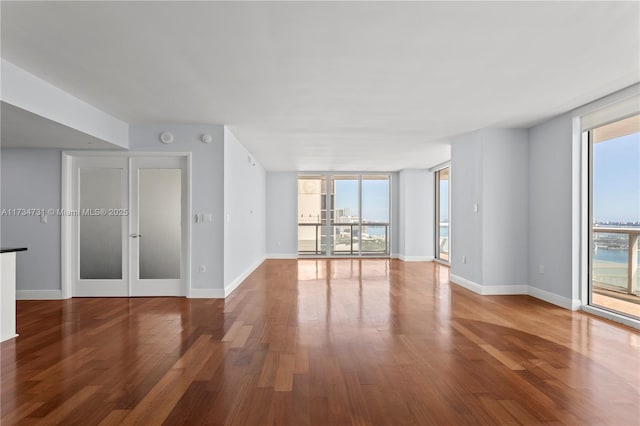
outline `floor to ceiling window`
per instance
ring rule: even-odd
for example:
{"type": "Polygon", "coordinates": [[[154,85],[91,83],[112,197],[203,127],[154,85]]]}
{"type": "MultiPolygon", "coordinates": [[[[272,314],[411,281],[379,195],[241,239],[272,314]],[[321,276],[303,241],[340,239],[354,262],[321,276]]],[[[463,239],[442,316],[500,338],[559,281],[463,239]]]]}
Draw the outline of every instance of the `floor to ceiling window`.
{"type": "Polygon", "coordinates": [[[357,254],[360,248],[360,207],[359,176],[333,176],[331,179],[332,192],[331,197],[332,201],[331,205],[332,209],[331,221],[332,252],[335,254],[357,254]]]}
{"type": "Polygon", "coordinates": [[[586,134],[590,151],[590,189],[590,273],[589,304],[606,310],[640,319],[640,274],[638,270],[640,230],[640,115],[635,115],[590,129],[586,134]]]}
{"type": "Polygon", "coordinates": [[[323,176],[299,176],[298,181],[298,254],[319,255],[326,253],[326,219],[327,215],[326,204],[326,178],[323,176]]]}
{"type": "Polygon", "coordinates": [[[368,254],[385,253],[389,253],[389,234],[390,212],[390,183],[389,176],[380,176],[372,175],[370,176],[362,176],[361,181],[361,205],[362,209],[361,234],[361,253],[368,254]]]}
{"type": "Polygon", "coordinates": [[[450,172],[450,168],[447,166],[435,172],[435,206],[436,204],[435,219],[436,233],[439,237],[436,241],[435,253],[438,260],[448,263],[450,257],[449,253],[450,237],[449,211],[450,187],[449,182],[450,172]]]}
{"type": "Polygon", "coordinates": [[[388,255],[390,235],[390,175],[346,175],[300,176],[298,182],[298,251],[300,255],[346,255],[350,256],[371,255],[388,255]]]}

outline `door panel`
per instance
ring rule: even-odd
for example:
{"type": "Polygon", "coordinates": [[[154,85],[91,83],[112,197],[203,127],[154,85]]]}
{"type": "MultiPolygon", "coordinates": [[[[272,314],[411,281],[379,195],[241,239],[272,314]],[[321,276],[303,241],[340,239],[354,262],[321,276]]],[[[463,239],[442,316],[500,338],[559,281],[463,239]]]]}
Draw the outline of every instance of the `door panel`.
{"type": "Polygon", "coordinates": [[[173,279],[180,278],[181,230],[181,169],[139,169],[139,212],[140,234],[145,237],[137,240],[140,248],[139,259],[139,267],[140,279],[173,279]]]}
{"type": "Polygon", "coordinates": [[[73,296],[128,296],[128,241],[126,234],[128,226],[126,214],[128,203],[128,163],[126,158],[102,158],[92,157],[75,159],[73,190],[75,195],[73,210],[67,214],[73,215],[72,228],[74,243],[73,296]]]}
{"type": "Polygon", "coordinates": [[[89,213],[80,217],[80,279],[122,279],[122,255],[123,251],[122,242],[122,236],[123,222],[121,217],[99,214],[103,211],[109,211],[121,204],[123,181],[122,177],[123,169],[103,169],[80,169],[80,210],[89,213]]]}
{"type": "Polygon", "coordinates": [[[188,216],[186,201],[186,163],[184,158],[173,157],[151,158],[131,158],[131,207],[130,230],[131,266],[131,294],[135,296],[145,296],[156,295],[175,296],[186,295],[182,278],[186,269],[184,238],[188,216]]]}

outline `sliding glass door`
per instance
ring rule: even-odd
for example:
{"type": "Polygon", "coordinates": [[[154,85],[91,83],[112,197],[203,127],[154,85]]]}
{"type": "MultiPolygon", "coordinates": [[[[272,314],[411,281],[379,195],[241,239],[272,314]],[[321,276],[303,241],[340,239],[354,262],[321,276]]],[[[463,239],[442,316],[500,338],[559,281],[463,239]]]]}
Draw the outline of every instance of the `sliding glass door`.
{"type": "Polygon", "coordinates": [[[640,318],[640,274],[638,270],[640,230],[640,115],[636,115],[591,129],[587,134],[590,150],[591,215],[590,226],[590,235],[591,249],[589,303],[593,306],[636,318],[640,318]]]}
{"type": "Polygon", "coordinates": [[[390,175],[325,175],[323,176],[300,176],[298,180],[298,254],[303,255],[344,255],[351,256],[389,254],[390,218],[390,175]]]}
{"type": "Polygon", "coordinates": [[[436,240],[435,254],[437,259],[443,262],[449,263],[450,256],[449,252],[450,238],[449,209],[450,168],[446,167],[435,172],[435,203],[436,207],[435,212],[435,233],[439,236],[436,240]]]}

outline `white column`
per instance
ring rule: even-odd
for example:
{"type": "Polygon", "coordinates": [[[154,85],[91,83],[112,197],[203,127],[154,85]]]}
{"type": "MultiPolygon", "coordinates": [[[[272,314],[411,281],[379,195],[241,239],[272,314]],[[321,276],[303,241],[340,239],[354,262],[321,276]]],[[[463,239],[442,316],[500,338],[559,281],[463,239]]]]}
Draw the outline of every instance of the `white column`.
{"type": "Polygon", "coordinates": [[[0,267],[0,341],[4,341],[13,338],[17,336],[16,331],[16,252],[0,253],[1,262],[0,267]]]}

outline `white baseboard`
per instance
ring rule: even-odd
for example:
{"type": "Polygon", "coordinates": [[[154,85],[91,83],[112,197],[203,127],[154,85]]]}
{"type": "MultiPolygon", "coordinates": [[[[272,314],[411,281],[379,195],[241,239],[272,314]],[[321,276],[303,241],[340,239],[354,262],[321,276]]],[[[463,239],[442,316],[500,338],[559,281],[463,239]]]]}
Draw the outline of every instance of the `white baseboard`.
{"type": "Polygon", "coordinates": [[[543,290],[536,288],[537,287],[528,286],[528,294],[533,297],[564,308],[570,310],[575,310],[579,309],[581,305],[581,301],[578,299],[571,299],[543,290]]]}
{"type": "Polygon", "coordinates": [[[263,263],[266,257],[262,257],[247,269],[230,283],[222,289],[212,289],[192,288],[189,298],[194,298],[223,299],[230,295],[252,272],[263,263]]]}
{"type": "Polygon", "coordinates": [[[480,295],[528,295],[533,297],[566,309],[575,311],[581,307],[581,301],[578,299],[571,299],[527,285],[520,285],[506,286],[502,285],[496,286],[483,286],[459,276],[451,274],[450,281],[455,284],[459,285],[480,295]]]}
{"type": "Polygon", "coordinates": [[[581,308],[583,305],[582,300],[578,299],[571,299],[571,310],[575,311],[581,309],[581,308]]]}
{"type": "Polygon", "coordinates": [[[62,299],[62,290],[16,290],[16,300],[58,300],[62,299]]]}
{"type": "Polygon", "coordinates": [[[250,274],[264,262],[265,258],[264,255],[257,261],[232,281],[232,282],[225,286],[224,291],[224,296],[225,298],[229,296],[250,274]]]}
{"type": "Polygon", "coordinates": [[[194,298],[194,299],[198,298],[207,299],[223,299],[225,295],[224,294],[224,289],[218,289],[192,288],[189,298],[194,298]]]}
{"type": "Polygon", "coordinates": [[[399,260],[406,262],[429,262],[434,260],[434,256],[407,256],[401,254],[397,256],[399,260]]]}
{"type": "Polygon", "coordinates": [[[298,259],[298,255],[297,254],[277,253],[272,253],[274,254],[269,254],[265,255],[266,259],[298,259]]]}
{"type": "Polygon", "coordinates": [[[450,274],[449,280],[453,283],[463,287],[478,294],[482,294],[482,286],[472,281],[454,274],[450,274]]]}

